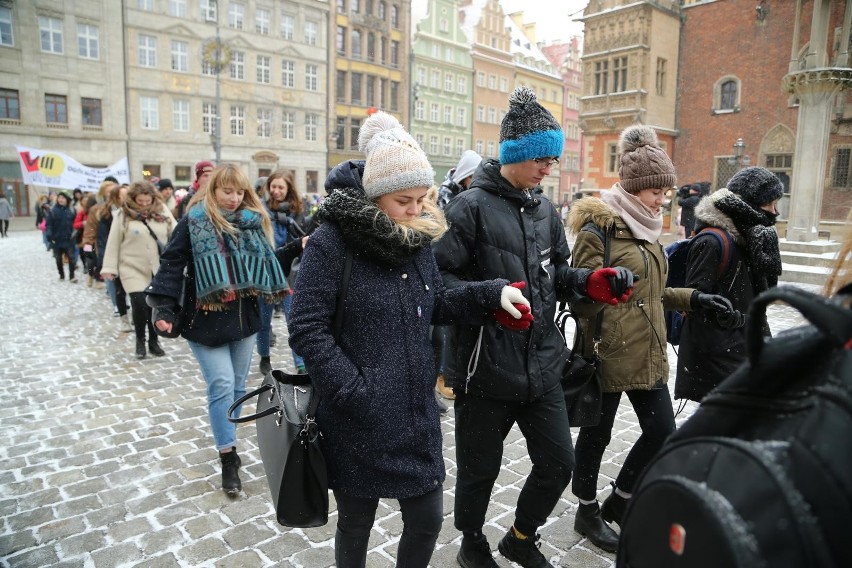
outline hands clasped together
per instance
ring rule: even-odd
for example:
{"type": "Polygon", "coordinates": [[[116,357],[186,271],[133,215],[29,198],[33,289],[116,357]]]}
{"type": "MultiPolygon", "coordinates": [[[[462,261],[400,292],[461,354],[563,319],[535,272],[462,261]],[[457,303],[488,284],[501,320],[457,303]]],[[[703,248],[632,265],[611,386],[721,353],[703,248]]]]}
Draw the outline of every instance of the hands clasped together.
{"type": "Polygon", "coordinates": [[[528,330],[534,318],[530,310],[529,300],[523,295],[522,291],[526,286],[526,282],[515,282],[503,287],[501,294],[501,308],[497,309],[493,311],[493,316],[500,325],[514,331],[528,330]]]}

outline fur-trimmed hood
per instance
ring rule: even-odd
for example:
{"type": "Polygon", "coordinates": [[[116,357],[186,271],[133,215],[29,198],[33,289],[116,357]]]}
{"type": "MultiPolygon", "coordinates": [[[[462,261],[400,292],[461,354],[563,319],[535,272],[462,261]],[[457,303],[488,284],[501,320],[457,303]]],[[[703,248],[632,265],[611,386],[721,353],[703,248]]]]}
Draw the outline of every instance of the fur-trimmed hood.
{"type": "Polygon", "coordinates": [[[708,226],[720,228],[729,232],[737,243],[741,245],[746,245],[746,240],[738,230],[730,217],[717,208],[716,203],[721,200],[731,196],[737,197],[727,189],[722,188],[702,199],[695,209],[695,216],[698,226],[696,230],[703,226],[708,226]]]}
{"type": "Polygon", "coordinates": [[[618,214],[609,206],[600,199],[593,197],[585,197],[573,202],[569,213],[567,226],[569,233],[575,235],[579,233],[583,226],[590,222],[601,228],[605,231],[614,227],[619,218],[618,214]]]}

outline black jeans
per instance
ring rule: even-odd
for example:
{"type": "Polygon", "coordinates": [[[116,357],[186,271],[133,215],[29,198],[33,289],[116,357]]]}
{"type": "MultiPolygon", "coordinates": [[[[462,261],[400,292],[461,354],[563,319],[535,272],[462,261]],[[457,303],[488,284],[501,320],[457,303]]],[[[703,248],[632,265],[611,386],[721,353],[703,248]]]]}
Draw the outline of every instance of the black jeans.
{"type": "MultiPolygon", "coordinates": [[[[616,487],[631,494],[642,471],[662,446],[667,438],[675,429],[675,425],[671,398],[668,388],[664,387],[651,390],[637,390],[625,391],[638,418],[642,433],[631,449],[616,479],[616,487]]],[[[604,393],[602,399],[602,414],[600,423],[596,426],[581,428],[577,439],[576,450],[577,465],[571,491],[580,499],[587,501],[596,499],[598,478],[602,456],[611,439],[611,434],[622,393],[604,393]]]]}
{"type": "MultiPolygon", "coordinates": [[[[438,488],[421,496],[399,500],[403,523],[403,531],[397,550],[397,568],[426,568],[430,562],[442,524],[443,508],[443,487],[438,488]]],[[[365,568],[370,532],[374,522],[379,499],[350,497],[334,491],[338,512],[338,519],[335,537],[335,558],[337,568],[365,568]]]]}
{"type": "Polygon", "coordinates": [[[55,259],[57,269],[60,277],[64,278],[64,268],[63,255],[67,255],[69,262],[69,278],[73,279],[75,274],[74,252],[73,247],[66,249],[53,247],[53,252],[55,259]]]}
{"type": "Polygon", "coordinates": [[[518,497],[514,525],[517,530],[526,535],[533,535],[538,528],[543,525],[570,481],[574,463],[574,456],[568,418],[562,389],[557,387],[533,402],[520,402],[497,400],[457,392],[455,401],[457,477],[455,503],[455,527],[465,533],[481,533],[494,484],[500,472],[504,440],[516,422],[525,438],[532,468],[518,497]]]}
{"type": "Polygon", "coordinates": [[[146,336],[145,333],[146,327],[148,330],[148,337],[149,341],[153,341],[157,338],[151,321],[151,315],[152,309],[147,305],[145,292],[134,292],[129,294],[132,313],[132,318],[136,339],[144,341],[146,336]]]}

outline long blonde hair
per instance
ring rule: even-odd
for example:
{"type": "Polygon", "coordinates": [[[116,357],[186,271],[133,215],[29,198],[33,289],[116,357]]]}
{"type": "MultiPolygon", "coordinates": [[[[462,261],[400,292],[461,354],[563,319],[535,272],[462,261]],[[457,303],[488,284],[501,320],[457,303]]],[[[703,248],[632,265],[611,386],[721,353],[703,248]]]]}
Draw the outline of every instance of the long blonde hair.
{"type": "Polygon", "coordinates": [[[245,209],[256,213],[261,216],[261,222],[263,230],[270,244],[274,248],[274,237],[271,223],[265,207],[258,196],[254,191],[247,176],[237,165],[226,163],[214,169],[207,185],[204,189],[197,192],[190,201],[188,209],[198,202],[203,201],[208,215],[214,227],[220,234],[226,232],[233,235],[239,232],[237,228],[225,219],[215,198],[215,192],[217,188],[228,186],[244,190],[244,198],[237,210],[245,209]]]}
{"type": "Polygon", "coordinates": [[[847,233],[840,251],[839,251],[831,273],[825,285],[824,292],[825,296],[831,296],[846,285],[852,283],[852,210],[851,209],[847,217],[847,233]]]}
{"type": "MultiPolygon", "coordinates": [[[[424,200],[420,216],[410,220],[399,221],[392,219],[393,235],[399,235],[403,242],[410,243],[414,240],[416,233],[421,233],[427,236],[432,240],[437,240],[449,229],[443,212],[437,204],[438,189],[433,186],[428,191],[424,200]]],[[[379,209],[377,215],[385,213],[379,209]]]]}

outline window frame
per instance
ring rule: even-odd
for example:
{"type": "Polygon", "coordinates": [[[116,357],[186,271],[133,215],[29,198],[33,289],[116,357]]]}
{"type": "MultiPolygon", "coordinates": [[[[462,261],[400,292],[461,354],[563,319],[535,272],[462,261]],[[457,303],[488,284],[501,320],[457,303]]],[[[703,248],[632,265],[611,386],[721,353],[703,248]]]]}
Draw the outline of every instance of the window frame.
{"type": "Polygon", "coordinates": [[[81,107],[81,125],[85,128],[103,128],[102,98],[81,97],[80,101],[81,107]],[[86,122],[87,112],[86,112],[88,108],[90,116],[94,115],[98,121],[95,122],[86,122]]]}
{"type": "Polygon", "coordinates": [[[93,60],[99,60],[100,49],[99,34],[99,27],[93,24],[83,23],[77,23],[77,51],[78,57],[93,60]],[[94,35],[90,34],[91,30],[94,30],[94,35]],[[91,54],[94,50],[94,55],[91,54]]]}
{"type": "Polygon", "coordinates": [[[64,23],[63,19],[46,16],[38,16],[39,33],[41,52],[59,55],[64,54],[64,32],[63,27],[64,23]],[[58,23],[58,29],[53,27],[58,23]]]}

